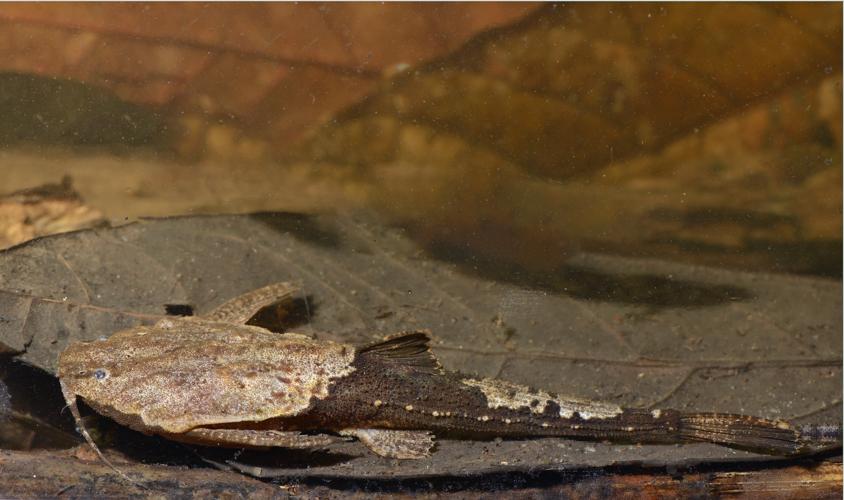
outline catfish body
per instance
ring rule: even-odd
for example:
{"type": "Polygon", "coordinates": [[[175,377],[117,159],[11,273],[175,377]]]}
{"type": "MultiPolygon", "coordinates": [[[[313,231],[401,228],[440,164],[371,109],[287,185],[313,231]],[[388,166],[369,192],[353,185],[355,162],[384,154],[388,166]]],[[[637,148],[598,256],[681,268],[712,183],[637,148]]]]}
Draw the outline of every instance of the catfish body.
{"type": "MultiPolygon", "coordinates": [[[[443,370],[429,349],[429,335],[423,331],[403,334],[369,346],[357,347],[312,339],[298,334],[280,334],[245,324],[261,307],[290,298],[295,288],[283,283],[259,289],[221,305],[202,318],[166,318],[154,326],[135,327],[99,341],[72,344],[60,355],[58,372],[64,395],[79,424],[76,397],[81,397],[95,410],[138,431],[192,443],[234,447],[320,447],[337,440],[339,435],[356,437],[378,455],[400,458],[420,458],[428,455],[433,445],[432,432],[504,437],[555,436],[583,439],[649,443],[711,442],[773,454],[797,454],[840,441],[840,432],[799,431],[786,423],[747,416],[709,413],[686,414],[671,410],[624,409],[614,404],[568,398],[500,380],[472,378],[443,370]]],[[[80,423],[80,430],[92,446],[96,447],[80,423]]]]}

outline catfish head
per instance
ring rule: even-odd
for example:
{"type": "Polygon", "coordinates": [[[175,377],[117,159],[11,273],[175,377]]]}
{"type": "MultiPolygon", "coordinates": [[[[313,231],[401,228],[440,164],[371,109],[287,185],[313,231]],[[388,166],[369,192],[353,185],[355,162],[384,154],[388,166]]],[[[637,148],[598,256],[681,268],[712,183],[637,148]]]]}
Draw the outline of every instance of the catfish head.
{"type": "Polygon", "coordinates": [[[294,416],[307,409],[313,398],[326,398],[331,380],[346,376],[353,371],[354,348],[333,342],[317,341],[298,334],[278,334],[258,327],[187,318],[167,318],[153,327],[141,326],[120,332],[105,340],[71,344],[60,356],[58,374],[66,395],[81,396],[94,410],[141,432],[181,433],[197,427],[238,422],[254,422],[276,417],[294,416]]]}

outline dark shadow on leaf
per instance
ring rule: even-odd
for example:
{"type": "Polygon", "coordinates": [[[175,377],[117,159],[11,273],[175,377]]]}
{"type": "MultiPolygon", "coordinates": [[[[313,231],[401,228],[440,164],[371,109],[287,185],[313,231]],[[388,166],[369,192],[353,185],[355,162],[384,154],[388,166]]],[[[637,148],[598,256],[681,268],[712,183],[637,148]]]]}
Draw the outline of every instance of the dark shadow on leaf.
{"type": "Polygon", "coordinates": [[[572,265],[561,265],[553,272],[531,272],[513,263],[483,258],[449,244],[436,243],[428,245],[428,251],[433,257],[458,264],[463,272],[487,279],[574,297],[578,299],[646,306],[653,308],[669,308],[714,306],[732,302],[752,300],[753,295],[749,290],[736,286],[705,284],[654,274],[611,274],[596,269],[572,265]]]}
{"type": "Polygon", "coordinates": [[[609,275],[596,270],[571,266],[565,266],[559,270],[558,281],[545,284],[544,288],[560,292],[559,284],[567,285],[562,293],[581,299],[644,305],[655,307],[690,307],[713,306],[731,302],[751,300],[754,296],[744,288],[726,285],[713,285],[673,279],[663,276],[646,274],[624,275],[609,275]]]}

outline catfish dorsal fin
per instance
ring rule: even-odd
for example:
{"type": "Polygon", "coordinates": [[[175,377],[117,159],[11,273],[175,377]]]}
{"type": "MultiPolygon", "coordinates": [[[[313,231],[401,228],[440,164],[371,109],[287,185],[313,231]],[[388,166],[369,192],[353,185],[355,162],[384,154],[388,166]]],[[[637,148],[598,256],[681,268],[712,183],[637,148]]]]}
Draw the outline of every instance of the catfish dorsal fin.
{"type": "Polygon", "coordinates": [[[440,371],[441,367],[436,358],[430,350],[431,337],[427,331],[420,330],[412,332],[405,332],[394,335],[381,342],[371,344],[360,349],[359,353],[377,356],[383,360],[417,368],[435,371],[440,371]]]}

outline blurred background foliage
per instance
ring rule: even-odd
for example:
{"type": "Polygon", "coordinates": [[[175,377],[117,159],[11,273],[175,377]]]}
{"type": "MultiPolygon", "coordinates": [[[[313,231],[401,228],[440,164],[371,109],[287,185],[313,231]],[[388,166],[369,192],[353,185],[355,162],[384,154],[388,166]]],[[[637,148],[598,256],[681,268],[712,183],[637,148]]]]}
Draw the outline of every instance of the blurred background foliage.
{"type": "Polygon", "coordinates": [[[62,188],[0,198],[0,229],[7,228],[6,245],[46,232],[141,216],[206,212],[377,210],[391,223],[404,227],[430,253],[466,261],[477,269],[498,268],[534,276],[558,273],[580,249],[746,269],[815,274],[841,278],[842,212],[841,5],[837,3],[593,4],[477,4],[7,4],[0,6],[0,145],[0,191],[9,192],[71,177],[62,188]]]}

